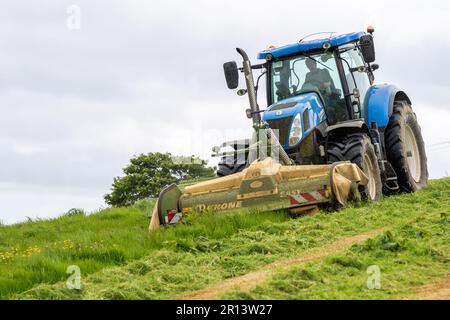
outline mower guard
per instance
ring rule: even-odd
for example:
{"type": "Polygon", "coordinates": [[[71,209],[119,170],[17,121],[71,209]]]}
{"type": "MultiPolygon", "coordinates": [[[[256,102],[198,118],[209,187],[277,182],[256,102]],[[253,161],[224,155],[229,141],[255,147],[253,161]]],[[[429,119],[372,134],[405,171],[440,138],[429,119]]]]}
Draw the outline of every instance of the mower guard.
{"type": "Polygon", "coordinates": [[[153,230],[158,229],[160,225],[176,224],[185,216],[194,211],[201,212],[209,211],[222,212],[242,208],[252,208],[263,211],[287,209],[297,211],[333,201],[345,206],[350,194],[356,190],[356,185],[366,185],[368,181],[366,176],[358,166],[349,162],[340,162],[328,165],[283,166],[269,157],[261,161],[257,160],[242,172],[227,176],[206,181],[183,187],[179,187],[173,184],[165,188],[160,194],[152,213],[149,229],[153,230]]]}

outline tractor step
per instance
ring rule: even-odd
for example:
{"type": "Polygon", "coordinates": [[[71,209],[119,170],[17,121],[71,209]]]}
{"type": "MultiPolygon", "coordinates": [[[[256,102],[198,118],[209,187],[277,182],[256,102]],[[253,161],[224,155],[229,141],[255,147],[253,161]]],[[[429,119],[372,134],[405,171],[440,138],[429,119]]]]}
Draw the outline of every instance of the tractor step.
{"type": "Polygon", "coordinates": [[[398,184],[398,180],[395,171],[389,161],[384,160],[383,162],[385,170],[384,173],[385,178],[384,179],[384,186],[388,191],[393,192],[398,191],[400,188],[398,184]]]}

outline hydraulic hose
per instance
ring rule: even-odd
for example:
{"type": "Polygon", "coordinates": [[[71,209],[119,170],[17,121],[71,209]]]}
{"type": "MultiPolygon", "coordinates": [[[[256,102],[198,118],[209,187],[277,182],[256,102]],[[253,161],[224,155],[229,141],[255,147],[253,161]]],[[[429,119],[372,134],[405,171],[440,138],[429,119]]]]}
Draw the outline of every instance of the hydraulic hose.
{"type": "Polygon", "coordinates": [[[272,148],[276,148],[277,152],[278,150],[279,157],[281,164],[286,165],[293,165],[294,163],[292,159],[290,158],[281,145],[278,139],[271,128],[267,128],[266,131],[268,140],[269,140],[272,147],[272,148]]]}

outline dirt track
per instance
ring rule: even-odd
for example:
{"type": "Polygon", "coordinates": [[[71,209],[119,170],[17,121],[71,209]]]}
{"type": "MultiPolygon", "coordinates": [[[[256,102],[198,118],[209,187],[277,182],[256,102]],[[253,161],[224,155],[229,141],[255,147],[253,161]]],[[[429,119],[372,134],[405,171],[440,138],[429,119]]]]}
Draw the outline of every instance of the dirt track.
{"type": "Polygon", "coordinates": [[[450,300],[450,274],[447,277],[433,283],[416,288],[412,294],[407,296],[403,297],[403,299],[412,300],[450,300]]]}
{"type": "Polygon", "coordinates": [[[281,271],[297,265],[301,265],[310,262],[319,260],[334,253],[345,250],[356,244],[361,243],[382,233],[386,228],[381,228],[351,237],[340,239],[326,246],[309,250],[301,255],[288,259],[272,263],[256,271],[237,277],[228,279],[222,282],[210,286],[204,289],[180,296],[179,299],[196,300],[202,300],[213,299],[222,294],[232,289],[250,290],[269,279],[275,271],[281,271]]]}

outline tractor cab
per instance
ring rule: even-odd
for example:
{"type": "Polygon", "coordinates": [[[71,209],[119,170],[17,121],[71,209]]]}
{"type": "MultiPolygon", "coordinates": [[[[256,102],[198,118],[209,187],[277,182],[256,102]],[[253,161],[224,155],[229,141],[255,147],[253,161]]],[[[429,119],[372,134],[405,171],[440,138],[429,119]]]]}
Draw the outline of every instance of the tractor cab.
{"type": "Polygon", "coordinates": [[[325,134],[317,131],[321,128],[337,125],[366,117],[365,97],[374,80],[373,73],[374,67],[369,64],[375,60],[372,35],[361,32],[298,43],[278,48],[273,48],[259,53],[258,58],[266,60],[266,67],[267,108],[262,115],[262,120],[268,124],[277,134],[281,145],[296,162],[301,164],[320,163],[320,153],[318,140],[325,134]]]}
{"type": "MultiPolygon", "coordinates": [[[[263,118],[270,121],[282,116],[279,111],[281,106],[286,105],[286,101],[299,98],[303,105],[313,105],[318,100],[323,109],[328,124],[333,125],[337,123],[354,119],[365,118],[365,97],[373,81],[373,71],[378,66],[369,64],[375,60],[372,35],[364,33],[353,33],[350,34],[294,44],[278,48],[272,48],[259,53],[258,58],[266,60],[267,74],[267,102],[269,107],[263,118]]],[[[287,105],[292,106],[291,102],[287,105]]]]}
{"type": "Polygon", "coordinates": [[[335,123],[352,119],[347,106],[344,91],[335,57],[333,52],[322,52],[311,55],[298,55],[278,60],[271,63],[269,69],[267,94],[268,98],[269,110],[274,109],[280,110],[280,105],[284,105],[286,100],[293,100],[290,98],[307,97],[299,100],[305,103],[311,103],[313,100],[318,99],[326,114],[329,123],[335,123]]]}
{"type": "MultiPolygon", "coordinates": [[[[373,29],[369,28],[367,33],[361,32],[335,36],[328,34],[325,38],[307,41],[303,39],[297,43],[277,48],[272,46],[258,54],[258,58],[266,61],[262,64],[250,66],[252,70],[261,68],[266,76],[266,83],[267,109],[261,112],[256,101],[258,93],[248,88],[253,88],[254,84],[247,85],[247,90],[238,90],[239,95],[249,94],[250,104],[257,105],[246,112],[249,118],[254,118],[254,123],[262,121],[268,124],[270,128],[274,130],[282,147],[291,155],[299,159],[300,163],[309,163],[314,160],[310,158],[319,152],[312,147],[300,148],[303,142],[317,146],[313,132],[322,122],[327,126],[333,126],[344,122],[367,118],[366,103],[366,96],[374,80],[373,71],[377,69],[378,65],[371,65],[375,60],[375,53],[372,35],[373,29]],[[301,149],[310,151],[301,155],[297,153],[301,149]]],[[[238,87],[238,70],[244,72],[244,68],[237,68],[236,62],[229,62],[224,65],[228,87],[232,89],[238,87]]]]}

